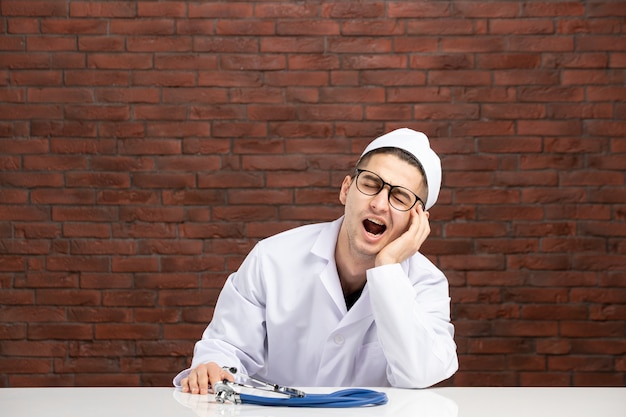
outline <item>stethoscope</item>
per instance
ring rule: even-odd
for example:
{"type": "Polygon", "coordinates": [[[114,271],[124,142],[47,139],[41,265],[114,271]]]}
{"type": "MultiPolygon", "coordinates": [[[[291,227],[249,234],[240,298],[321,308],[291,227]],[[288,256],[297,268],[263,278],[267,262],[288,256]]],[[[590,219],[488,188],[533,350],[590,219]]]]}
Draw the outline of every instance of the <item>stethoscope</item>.
{"type": "MultiPolygon", "coordinates": [[[[387,403],[388,399],[386,393],[360,388],[349,388],[326,394],[308,394],[300,390],[271,383],[249,376],[242,376],[257,385],[246,384],[238,382],[232,382],[225,379],[214,385],[215,398],[218,403],[230,402],[236,404],[248,404],[268,406],[301,407],[336,408],[344,408],[382,405],[387,403]],[[240,392],[242,387],[274,394],[282,394],[282,396],[275,396],[253,395],[240,392]]],[[[237,374],[237,369],[233,367],[223,367],[233,374],[237,374]]]]}

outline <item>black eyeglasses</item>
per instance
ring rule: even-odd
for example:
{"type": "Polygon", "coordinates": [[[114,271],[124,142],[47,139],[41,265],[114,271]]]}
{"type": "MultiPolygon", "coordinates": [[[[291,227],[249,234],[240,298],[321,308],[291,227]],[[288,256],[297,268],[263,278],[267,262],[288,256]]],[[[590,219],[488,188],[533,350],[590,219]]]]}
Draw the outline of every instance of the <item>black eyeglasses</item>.
{"type": "Polygon", "coordinates": [[[362,193],[369,196],[377,195],[385,186],[389,186],[388,200],[390,205],[397,210],[402,211],[407,211],[414,207],[418,200],[424,209],[424,202],[412,191],[405,187],[392,185],[383,180],[380,176],[373,172],[362,169],[356,169],[356,188],[362,193]]]}

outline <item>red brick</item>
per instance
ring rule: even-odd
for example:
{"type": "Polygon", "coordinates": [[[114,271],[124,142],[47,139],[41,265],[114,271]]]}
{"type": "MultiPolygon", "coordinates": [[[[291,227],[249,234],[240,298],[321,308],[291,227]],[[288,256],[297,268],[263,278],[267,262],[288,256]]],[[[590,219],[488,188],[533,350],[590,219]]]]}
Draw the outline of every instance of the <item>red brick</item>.
{"type": "Polygon", "coordinates": [[[306,159],[303,157],[275,156],[261,156],[257,157],[253,156],[243,156],[242,167],[247,170],[255,171],[268,170],[279,170],[302,171],[307,168],[306,159]]]}
{"type": "Polygon", "coordinates": [[[163,333],[163,337],[166,341],[171,340],[177,341],[184,340],[188,340],[193,343],[193,341],[197,341],[202,334],[206,327],[206,323],[194,324],[179,324],[173,325],[164,325],[163,333]]]}
{"type": "MultiPolygon", "coordinates": [[[[194,224],[187,223],[180,228],[181,236],[192,238],[242,238],[244,235],[242,227],[236,224],[224,223],[216,223],[214,222],[209,224],[198,223],[194,224]]],[[[239,201],[238,204],[245,203],[245,201],[239,201]]],[[[256,198],[253,202],[257,202],[256,198]]]]}
{"type": "Polygon", "coordinates": [[[611,355],[623,355],[626,351],[626,342],[623,341],[613,340],[607,344],[605,339],[589,338],[585,339],[577,339],[572,342],[572,352],[579,355],[582,354],[611,355]]]}
{"type": "Polygon", "coordinates": [[[489,33],[492,34],[502,35],[521,34],[553,34],[555,31],[555,26],[553,21],[549,19],[516,20],[508,19],[491,19],[489,27],[489,33]]]}
{"type": "Polygon", "coordinates": [[[482,372],[462,371],[454,376],[454,383],[460,386],[476,387],[493,386],[503,387],[504,386],[517,386],[517,376],[512,373],[514,372],[496,372],[498,371],[490,372],[486,371],[482,372]]]}
{"type": "Polygon", "coordinates": [[[83,387],[121,387],[126,386],[131,387],[135,387],[139,385],[140,379],[138,375],[120,373],[117,371],[116,373],[108,374],[99,372],[94,374],[84,373],[76,374],[74,386],[83,387]]]}
{"type": "Polygon", "coordinates": [[[202,253],[202,242],[197,240],[184,240],[180,239],[174,240],[153,240],[149,242],[140,242],[137,252],[141,254],[171,254],[190,255],[202,253]]]}
{"type": "Polygon", "coordinates": [[[85,57],[83,53],[71,50],[73,51],[61,52],[57,53],[51,57],[51,68],[56,69],[56,68],[67,69],[83,69],[86,67],[85,62],[85,57]]]}
{"type": "Polygon", "coordinates": [[[407,60],[404,56],[389,54],[366,54],[354,56],[350,55],[345,60],[345,68],[356,70],[367,70],[390,69],[403,69],[407,67],[407,60]]]}
{"type": "Polygon", "coordinates": [[[347,21],[342,24],[342,33],[346,35],[364,35],[368,36],[377,35],[399,35],[404,33],[404,27],[401,21],[375,20],[367,19],[369,20],[353,20],[347,21]]]}
{"type": "Polygon", "coordinates": [[[548,367],[550,370],[561,371],[571,371],[573,370],[585,372],[596,371],[606,371],[610,369],[612,364],[612,358],[608,357],[589,358],[587,357],[577,357],[572,355],[567,357],[561,356],[548,358],[548,367]]]}
{"type": "MultiPolygon", "coordinates": [[[[327,138],[331,135],[332,129],[332,123],[328,121],[312,121],[308,123],[297,123],[286,121],[275,121],[270,124],[270,130],[272,136],[277,135],[286,139],[285,146],[288,146],[293,143],[298,143],[297,138],[327,138]]],[[[250,142],[246,143],[242,141],[237,141],[235,148],[238,153],[242,153],[250,146],[250,142]]],[[[280,142],[274,140],[275,147],[269,147],[269,151],[282,151],[283,147],[277,149],[280,142]]],[[[259,149],[258,153],[263,154],[268,152],[268,147],[264,146],[265,149],[259,149]]],[[[258,144],[266,142],[255,141],[252,145],[258,148],[258,144]]]]}
{"type": "MultiPolygon", "coordinates": [[[[141,341],[137,342],[137,353],[146,356],[170,356],[174,355],[179,356],[185,356],[189,354],[189,352],[193,350],[193,341],[169,341],[159,340],[157,341],[141,341]]],[[[202,317],[203,323],[207,323],[210,319],[210,317],[202,317]]]]}
{"type": "Polygon", "coordinates": [[[547,317],[563,320],[585,320],[588,316],[588,308],[583,305],[575,306],[577,305],[570,306],[538,305],[534,305],[525,305],[522,309],[522,317],[528,319],[536,319],[538,320],[547,317]]]}
{"type": "Polygon", "coordinates": [[[552,386],[557,387],[568,386],[572,384],[570,373],[560,373],[552,371],[553,372],[529,372],[521,373],[520,378],[520,385],[523,386],[534,387],[532,386],[541,387],[548,387],[552,386]]]}
{"type": "Polygon", "coordinates": [[[98,323],[101,322],[128,322],[132,321],[132,311],[129,309],[117,309],[109,307],[105,308],[94,306],[96,307],[84,307],[72,307],[68,308],[67,315],[68,320],[76,322],[98,323]]]}
{"type": "Polygon", "coordinates": [[[505,357],[502,355],[491,354],[489,355],[464,355],[459,358],[459,362],[463,369],[470,372],[478,370],[495,371],[504,368],[504,363],[505,357]]]}
{"type": "Polygon", "coordinates": [[[106,21],[98,19],[75,19],[71,20],[65,19],[43,19],[41,25],[41,32],[45,34],[49,33],[54,34],[88,34],[92,35],[101,34],[105,34],[107,25],[106,21]]]}
{"type": "MultiPolygon", "coordinates": [[[[346,148],[346,143],[335,141],[337,140],[316,138],[310,139],[304,139],[294,138],[287,142],[286,151],[290,153],[301,154],[307,154],[305,161],[309,167],[318,169],[327,170],[338,169],[347,171],[351,169],[354,162],[353,158],[346,162],[339,157],[334,161],[328,161],[327,154],[334,153],[342,154],[348,151],[346,148]],[[322,155],[317,157],[317,160],[315,155],[322,155]]],[[[310,137],[315,135],[306,135],[310,137]]],[[[339,185],[339,180],[336,185],[339,185]]]]}
{"type": "Polygon", "coordinates": [[[71,356],[76,357],[101,357],[112,356],[119,357],[133,355],[135,351],[134,346],[134,342],[130,341],[114,340],[101,341],[93,340],[87,341],[70,341],[68,351],[71,356]]]}
{"type": "Polygon", "coordinates": [[[38,207],[15,205],[4,205],[0,210],[0,220],[28,221],[31,222],[49,221],[50,217],[49,210],[43,207],[38,207]]]}
{"type": "MultiPolygon", "coordinates": [[[[67,342],[63,341],[3,341],[3,354],[9,356],[17,356],[33,358],[40,357],[44,358],[59,357],[65,356],[67,352],[67,342]]],[[[27,372],[29,373],[33,370],[29,370],[27,372]]]]}
{"type": "Polygon", "coordinates": [[[127,357],[120,360],[120,370],[125,373],[161,372],[165,369],[172,369],[179,365],[178,358],[164,357],[158,357],[136,358],[127,357]]]}
{"type": "Polygon", "coordinates": [[[228,101],[226,92],[224,89],[214,88],[195,88],[191,89],[185,88],[177,88],[173,89],[167,89],[162,92],[163,96],[162,101],[165,103],[224,103],[228,101]]]}
{"type": "Polygon", "coordinates": [[[237,55],[224,55],[221,59],[221,64],[224,70],[263,70],[267,71],[284,70],[286,67],[286,58],[283,56],[278,54],[258,55],[250,56],[242,54],[237,55]]]}
{"type": "Polygon", "coordinates": [[[186,13],[186,6],[184,2],[179,2],[172,1],[161,3],[141,2],[137,3],[137,16],[158,17],[163,16],[180,17],[184,17],[186,13]]]}
{"type": "Polygon", "coordinates": [[[451,9],[449,4],[441,3],[433,3],[417,4],[410,2],[392,2],[387,5],[387,12],[390,18],[413,18],[436,17],[448,17],[451,13],[451,9]]]}
{"type": "Polygon", "coordinates": [[[579,372],[574,377],[573,383],[579,386],[592,386],[605,387],[609,386],[618,387],[623,387],[624,381],[623,372],[579,372]]]}
{"type": "MultiPolygon", "coordinates": [[[[314,37],[300,37],[296,38],[290,37],[264,37],[260,39],[260,51],[264,53],[282,53],[287,52],[304,54],[302,53],[322,53],[324,50],[324,41],[322,38],[314,37]]],[[[338,57],[328,56],[325,60],[330,60],[334,62],[338,61],[338,57]]]]}
{"type": "Polygon", "coordinates": [[[3,2],[1,9],[3,15],[8,16],[64,16],[67,12],[67,4],[59,1],[33,1],[25,2],[18,0],[7,0],[3,2]]]}
{"type": "MultiPolygon", "coordinates": [[[[28,196],[26,190],[7,190],[9,189],[0,191],[0,199],[6,204],[23,204],[27,202],[28,196]]],[[[10,163],[13,164],[13,162],[10,163]]]]}
{"type": "Polygon", "coordinates": [[[115,51],[119,52],[124,50],[125,37],[120,36],[84,36],[78,38],[78,51],[115,51]]]}
{"type": "MultiPolygon", "coordinates": [[[[266,85],[273,87],[298,86],[307,86],[311,87],[318,86],[324,86],[328,85],[328,75],[326,71],[308,71],[305,73],[299,73],[277,72],[271,73],[266,76],[266,85]]],[[[293,62],[298,60],[298,57],[291,57],[289,61],[289,65],[298,68],[305,66],[309,69],[320,66],[323,66],[327,63],[323,60],[309,58],[305,58],[305,62],[293,62]],[[311,64],[308,63],[312,60],[316,60],[311,64]]]]}
{"type": "Polygon", "coordinates": [[[560,355],[567,354],[571,352],[571,347],[572,343],[570,341],[563,339],[553,338],[555,339],[548,339],[538,340],[536,348],[538,353],[548,354],[553,355],[560,355]]]}
{"type": "MultiPolygon", "coordinates": [[[[441,48],[444,53],[466,53],[470,52],[477,53],[494,53],[508,49],[504,47],[504,41],[502,38],[490,39],[482,39],[478,37],[447,37],[441,40],[441,48]]],[[[523,49],[511,49],[514,51],[522,51],[527,52],[523,49]]]]}
{"type": "Polygon", "coordinates": [[[189,18],[239,18],[243,19],[252,17],[253,7],[249,4],[238,4],[226,6],[226,5],[210,3],[206,4],[189,4],[189,18]]]}
{"type": "Polygon", "coordinates": [[[16,104],[9,106],[0,104],[0,119],[18,119],[16,120],[33,118],[36,119],[60,119],[60,106],[56,104],[44,105],[34,104],[30,105],[20,104],[16,104]]]}
{"type": "Polygon", "coordinates": [[[108,273],[81,273],[81,288],[128,288],[131,286],[132,278],[130,274],[108,273]]]}
{"type": "Polygon", "coordinates": [[[150,140],[142,139],[129,138],[122,141],[119,145],[119,153],[122,155],[151,155],[155,154],[160,155],[175,155],[181,153],[181,145],[180,140],[174,139],[152,139],[150,140]]]}
{"type": "Polygon", "coordinates": [[[229,36],[233,35],[254,36],[258,36],[271,35],[275,33],[275,22],[266,20],[252,21],[247,21],[238,19],[234,20],[221,19],[217,21],[215,28],[216,35],[229,36]]]}
{"type": "Polygon", "coordinates": [[[101,272],[109,270],[109,264],[108,259],[101,257],[54,256],[52,256],[47,258],[47,268],[51,271],[74,271],[79,270],[83,272],[101,272]]]}
{"type": "Polygon", "coordinates": [[[172,290],[162,291],[159,301],[159,305],[164,306],[215,306],[216,301],[220,291],[217,289],[212,289],[210,290],[204,290],[200,291],[196,290],[172,290]]]}
{"type": "Polygon", "coordinates": [[[2,358],[0,361],[0,372],[7,374],[45,374],[52,371],[52,364],[50,360],[46,358],[37,359],[29,358],[14,358],[10,359],[2,358]]]}
{"type": "Polygon", "coordinates": [[[280,21],[276,24],[275,33],[282,36],[303,36],[301,35],[329,36],[338,35],[340,32],[339,22],[329,21],[303,20],[297,21],[280,21]]]}
{"type": "Polygon", "coordinates": [[[295,117],[296,109],[290,106],[248,106],[248,116],[250,120],[268,121],[271,120],[293,120],[295,117]]]}
{"type": "MultiPolygon", "coordinates": [[[[62,72],[57,70],[25,70],[12,75],[11,80],[13,85],[42,86],[57,86],[62,84],[62,72]]],[[[29,89],[28,92],[27,97],[37,97],[36,92],[41,91],[38,89],[29,89]]],[[[49,102],[57,102],[61,90],[57,89],[51,89],[47,91],[54,91],[57,95],[57,99],[49,102]]],[[[71,98],[71,89],[67,89],[69,97],[68,98],[68,102],[71,98]]],[[[23,101],[23,96],[18,97],[13,101],[23,101]]],[[[2,101],[9,101],[8,96],[2,101]]]]}
{"type": "Polygon", "coordinates": [[[88,324],[70,323],[47,323],[43,324],[33,324],[29,325],[28,334],[29,339],[34,340],[89,340],[93,338],[93,330],[92,326],[88,324]]]}
{"type": "MultiPolygon", "coordinates": [[[[184,84],[191,85],[195,85],[195,70],[216,70],[218,66],[218,61],[216,57],[212,56],[199,56],[196,54],[183,54],[169,55],[157,56],[155,60],[155,68],[162,70],[194,70],[194,72],[182,73],[160,71],[157,73],[149,70],[141,73],[136,72],[135,82],[150,85],[151,81],[154,83],[163,83],[166,85],[163,80],[167,80],[170,86],[179,86],[184,84]]],[[[187,51],[189,49],[186,44],[179,47],[180,51],[187,51]]]]}
{"type": "MultiPolygon", "coordinates": [[[[436,37],[416,36],[408,36],[404,37],[399,37],[395,39],[393,52],[398,53],[432,53],[439,52],[440,48],[439,45],[439,41],[436,37]]],[[[421,57],[419,58],[410,58],[411,63],[418,61],[421,57]]]]}
{"type": "Polygon", "coordinates": [[[173,20],[164,18],[162,19],[155,18],[151,19],[112,19],[110,22],[110,33],[114,34],[133,35],[170,35],[174,33],[175,26],[173,20]]]}
{"type": "Polygon", "coordinates": [[[151,258],[140,257],[134,256],[136,257],[129,257],[123,258],[119,257],[112,259],[111,266],[111,270],[114,272],[156,272],[159,268],[157,259],[151,258]]]}
{"type": "Polygon", "coordinates": [[[95,372],[118,371],[119,369],[118,363],[115,359],[91,358],[79,358],[68,361],[70,360],[54,359],[54,366],[56,372],[63,373],[82,373],[95,372]]]}
{"type": "Polygon", "coordinates": [[[154,339],[159,336],[159,326],[152,324],[95,324],[95,339],[116,340],[133,340],[154,339]]]}
{"type": "Polygon", "coordinates": [[[159,101],[158,92],[150,88],[126,88],[122,89],[118,88],[112,88],[108,89],[100,89],[95,93],[96,100],[104,102],[115,103],[125,103],[129,102],[136,103],[155,103],[159,101]]]}
{"type": "Polygon", "coordinates": [[[66,85],[99,86],[104,86],[108,87],[115,86],[128,86],[130,83],[130,75],[129,71],[115,70],[92,69],[88,70],[71,70],[65,71],[65,81],[66,85]]]}
{"type": "Polygon", "coordinates": [[[68,119],[79,120],[102,120],[119,121],[128,120],[130,117],[130,110],[128,106],[114,105],[73,105],[69,106],[66,106],[66,116],[68,119]]]}
{"type": "Polygon", "coordinates": [[[58,237],[62,234],[60,232],[61,230],[59,225],[51,224],[42,224],[35,223],[31,224],[23,224],[15,227],[15,235],[18,236],[28,238],[51,238],[58,237]]]}
{"type": "Polygon", "coordinates": [[[143,274],[141,275],[137,275],[135,281],[137,288],[155,288],[159,289],[166,288],[198,288],[198,278],[196,274],[143,274]]]}
{"type": "Polygon", "coordinates": [[[534,355],[513,355],[509,356],[508,361],[508,368],[512,370],[527,371],[542,371],[546,370],[546,359],[541,356],[533,354],[534,355]]]}
{"type": "MultiPolygon", "coordinates": [[[[187,109],[182,106],[136,105],[133,110],[133,118],[143,120],[185,120],[187,115],[187,109]]],[[[148,131],[153,130],[155,129],[148,129],[148,131]]],[[[150,126],[154,126],[153,122],[150,126]]]]}

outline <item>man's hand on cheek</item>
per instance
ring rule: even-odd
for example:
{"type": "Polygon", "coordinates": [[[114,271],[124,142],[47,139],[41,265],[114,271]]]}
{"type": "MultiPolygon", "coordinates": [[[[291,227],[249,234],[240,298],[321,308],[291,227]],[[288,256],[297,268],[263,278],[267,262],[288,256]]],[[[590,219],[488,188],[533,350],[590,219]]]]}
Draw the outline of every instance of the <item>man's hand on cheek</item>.
{"type": "Polygon", "coordinates": [[[417,203],[416,208],[410,209],[410,217],[408,229],[396,239],[383,248],[376,258],[375,266],[379,266],[388,264],[399,263],[413,255],[417,252],[430,233],[429,217],[429,213],[424,211],[421,205],[417,203]]]}

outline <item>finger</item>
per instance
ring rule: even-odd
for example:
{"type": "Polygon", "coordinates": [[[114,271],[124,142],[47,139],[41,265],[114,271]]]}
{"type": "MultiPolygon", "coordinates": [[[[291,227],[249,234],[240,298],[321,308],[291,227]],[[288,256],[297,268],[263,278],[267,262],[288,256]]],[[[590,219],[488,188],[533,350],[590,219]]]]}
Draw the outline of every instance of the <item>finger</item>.
{"type": "Polygon", "coordinates": [[[234,381],[234,376],[215,363],[209,363],[207,366],[208,371],[208,375],[209,381],[212,386],[226,379],[230,381],[234,381]]]}
{"type": "Polygon", "coordinates": [[[423,215],[421,209],[421,205],[418,205],[418,206],[415,211],[411,211],[410,228],[412,228],[414,234],[418,234],[420,226],[423,222],[423,215]]]}
{"type": "Polygon", "coordinates": [[[225,370],[223,370],[223,378],[221,379],[227,379],[232,382],[236,381],[235,380],[234,376],[229,372],[225,370]]]}
{"type": "Polygon", "coordinates": [[[420,238],[421,242],[420,245],[421,247],[421,243],[425,243],[424,242],[430,233],[430,224],[428,221],[428,217],[426,213],[422,213],[422,220],[420,226],[420,238]]]}
{"type": "Polygon", "coordinates": [[[192,369],[187,379],[188,386],[189,392],[193,394],[198,393],[198,389],[197,374],[196,376],[197,369],[192,369]]]}
{"type": "Polygon", "coordinates": [[[221,382],[222,378],[221,376],[222,370],[217,364],[213,363],[209,363],[207,367],[208,369],[208,376],[211,387],[214,387],[217,383],[221,382]]]}
{"type": "Polygon", "coordinates": [[[209,376],[207,367],[201,364],[197,369],[197,382],[198,390],[199,394],[203,395],[208,393],[209,387],[209,376]]]}
{"type": "Polygon", "coordinates": [[[188,393],[189,392],[190,392],[188,377],[186,377],[181,380],[181,384],[182,392],[188,393]]]}
{"type": "Polygon", "coordinates": [[[416,212],[420,217],[427,214],[427,213],[421,204],[417,204],[416,211],[416,212]]]}
{"type": "Polygon", "coordinates": [[[429,212],[424,210],[422,206],[420,205],[417,211],[418,216],[420,217],[420,221],[428,225],[429,218],[430,214],[429,212]]]}
{"type": "Polygon", "coordinates": [[[426,239],[430,233],[430,227],[428,219],[429,215],[423,209],[420,205],[416,211],[416,215],[419,219],[419,225],[418,230],[416,234],[416,239],[418,243],[418,249],[421,245],[426,239]]]}

